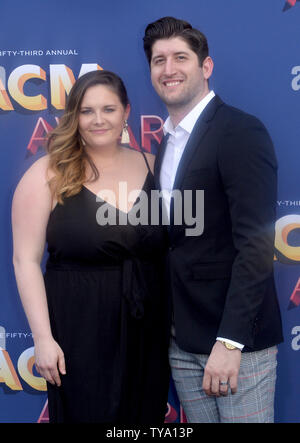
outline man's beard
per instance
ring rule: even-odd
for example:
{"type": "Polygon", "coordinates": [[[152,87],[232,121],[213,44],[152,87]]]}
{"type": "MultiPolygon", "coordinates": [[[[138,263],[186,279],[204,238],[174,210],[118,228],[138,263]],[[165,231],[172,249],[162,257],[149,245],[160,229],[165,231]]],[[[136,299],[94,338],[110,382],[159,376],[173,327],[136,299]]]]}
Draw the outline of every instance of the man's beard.
{"type": "Polygon", "coordinates": [[[172,98],[167,96],[163,94],[160,95],[160,97],[167,107],[170,107],[174,109],[177,109],[181,107],[186,107],[189,103],[193,101],[195,95],[193,92],[187,93],[185,92],[176,97],[172,98]]]}

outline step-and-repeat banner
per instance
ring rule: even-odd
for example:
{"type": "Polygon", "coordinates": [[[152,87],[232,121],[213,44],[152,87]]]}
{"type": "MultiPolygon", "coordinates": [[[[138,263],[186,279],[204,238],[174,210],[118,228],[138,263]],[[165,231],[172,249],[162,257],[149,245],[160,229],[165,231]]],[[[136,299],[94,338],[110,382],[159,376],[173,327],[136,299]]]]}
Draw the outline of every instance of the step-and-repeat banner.
{"type": "MultiPolygon", "coordinates": [[[[300,0],[215,0],[211,2],[203,0],[160,0],[144,1],[136,0],[103,2],[96,0],[58,0],[40,1],[2,0],[0,7],[1,20],[0,39],[0,292],[0,422],[47,422],[47,396],[45,383],[35,371],[32,336],[19,299],[12,266],[12,240],[10,216],[13,192],[20,178],[35,160],[43,154],[43,138],[55,126],[63,111],[67,94],[76,79],[85,72],[102,68],[114,71],[122,77],[127,87],[132,107],[129,123],[131,143],[133,147],[155,153],[162,136],[162,124],[168,114],[151,87],[148,66],[143,52],[142,41],[145,26],[160,17],[169,15],[187,20],[204,32],[207,36],[215,67],[210,85],[226,102],[257,116],[264,122],[274,141],[279,164],[279,180],[274,265],[284,328],[285,342],[279,346],[278,380],[276,394],[276,422],[300,422],[300,206],[299,179],[300,153],[299,149],[300,131],[300,0]]],[[[171,383],[166,422],[184,422],[184,416],[171,383]]]]}

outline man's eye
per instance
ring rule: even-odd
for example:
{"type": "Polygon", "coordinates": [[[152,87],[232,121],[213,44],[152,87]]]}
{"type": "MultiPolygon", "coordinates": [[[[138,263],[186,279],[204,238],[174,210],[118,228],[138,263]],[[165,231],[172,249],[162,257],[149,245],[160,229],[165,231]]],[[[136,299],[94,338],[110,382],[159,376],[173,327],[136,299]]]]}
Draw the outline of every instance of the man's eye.
{"type": "Polygon", "coordinates": [[[106,112],[110,113],[115,111],[115,108],[105,108],[105,112],[106,112]]]}

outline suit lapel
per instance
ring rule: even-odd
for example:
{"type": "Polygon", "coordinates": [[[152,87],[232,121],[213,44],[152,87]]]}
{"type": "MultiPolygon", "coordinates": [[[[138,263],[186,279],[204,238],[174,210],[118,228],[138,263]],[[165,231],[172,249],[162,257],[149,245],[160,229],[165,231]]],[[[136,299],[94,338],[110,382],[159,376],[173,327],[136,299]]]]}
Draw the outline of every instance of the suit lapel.
{"type": "Polygon", "coordinates": [[[207,122],[199,120],[196,124],[192,132],[186,145],[178,166],[174,182],[173,189],[180,189],[186,171],[189,164],[192,160],[194,153],[201,142],[201,140],[207,131],[209,126],[207,122]]]}
{"type": "MultiPolygon", "coordinates": [[[[197,121],[186,145],[178,167],[174,183],[173,189],[180,189],[184,176],[189,165],[193,158],[194,154],[205,134],[211,125],[215,114],[219,106],[223,105],[222,100],[216,95],[208,104],[197,121]]],[[[162,162],[165,154],[168,137],[168,135],[163,138],[156,157],[154,168],[154,177],[156,189],[161,189],[160,182],[160,174],[162,162]]],[[[172,223],[173,205],[173,199],[171,199],[171,206],[170,211],[171,223],[168,227],[169,234],[172,236],[172,229],[173,221],[172,223]]]]}
{"type": "Polygon", "coordinates": [[[160,189],[160,173],[162,162],[165,152],[169,135],[167,135],[163,137],[163,138],[157,153],[154,166],[154,177],[155,185],[156,189],[160,189]]]}
{"type": "Polygon", "coordinates": [[[186,145],[179,164],[175,178],[173,189],[180,189],[187,169],[189,165],[193,158],[195,152],[199,146],[205,134],[209,128],[212,122],[212,120],[218,107],[224,103],[221,100],[218,96],[215,96],[208,104],[204,110],[199,117],[194,127],[186,145]]]}

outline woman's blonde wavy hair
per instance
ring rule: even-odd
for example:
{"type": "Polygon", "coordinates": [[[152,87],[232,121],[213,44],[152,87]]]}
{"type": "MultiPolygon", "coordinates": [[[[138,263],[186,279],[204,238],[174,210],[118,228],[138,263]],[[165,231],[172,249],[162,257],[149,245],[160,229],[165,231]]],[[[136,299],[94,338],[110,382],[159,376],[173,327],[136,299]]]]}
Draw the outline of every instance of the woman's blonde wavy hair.
{"type": "Polygon", "coordinates": [[[57,200],[58,203],[63,204],[63,199],[75,195],[81,191],[83,184],[87,179],[86,174],[86,164],[90,164],[92,171],[92,175],[89,179],[94,182],[99,176],[99,172],[91,159],[86,152],[85,148],[78,129],[78,122],[81,103],[87,89],[96,85],[105,85],[118,95],[121,102],[125,109],[129,102],[126,89],[123,82],[119,76],[109,71],[101,70],[97,70],[83,75],[76,81],[71,90],[68,98],[65,111],[56,128],[52,130],[48,137],[46,148],[49,158],[48,170],[51,171],[51,177],[48,183],[52,194],[52,198],[57,200]]]}

